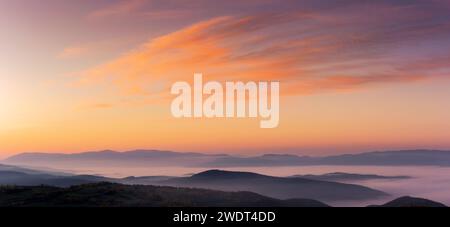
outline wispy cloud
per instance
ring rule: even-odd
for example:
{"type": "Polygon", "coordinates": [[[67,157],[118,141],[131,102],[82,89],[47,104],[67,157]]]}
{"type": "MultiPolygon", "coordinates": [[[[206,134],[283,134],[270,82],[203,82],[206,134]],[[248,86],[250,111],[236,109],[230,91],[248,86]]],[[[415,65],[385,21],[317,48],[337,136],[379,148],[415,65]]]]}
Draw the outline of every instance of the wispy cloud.
{"type": "MultiPolygon", "coordinates": [[[[429,78],[435,74],[413,71],[412,61],[419,66],[424,59],[411,59],[407,52],[416,44],[431,45],[436,41],[450,36],[447,23],[438,20],[434,11],[422,11],[419,5],[405,5],[379,4],[376,12],[383,16],[378,19],[363,12],[365,5],[357,4],[350,11],[339,9],[296,11],[281,13],[260,13],[247,16],[228,16],[218,17],[200,22],[166,35],[151,39],[140,47],[116,59],[81,73],[81,82],[87,84],[105,83],[118,87],[124,94],[143,95],[164,94],[171,82],[178,80],[191,80],[193,72],[203,72],[207,79],[226,80],[280,80],[286,88],[284,93],[294,95],[346,90],[359,89],[379,84],[412,82],[429,78]],[[428,19],[428,23],[423,23],[423,19],[428,19]]],[[[433,48],[429,48],[428,55],[435,56],[433,48]]]]}

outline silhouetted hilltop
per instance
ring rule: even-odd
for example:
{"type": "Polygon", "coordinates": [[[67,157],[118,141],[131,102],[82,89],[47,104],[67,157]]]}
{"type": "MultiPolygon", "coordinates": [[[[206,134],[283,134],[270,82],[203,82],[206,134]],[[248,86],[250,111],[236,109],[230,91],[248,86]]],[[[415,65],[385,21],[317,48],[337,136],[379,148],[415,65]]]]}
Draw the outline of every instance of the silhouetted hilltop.
{"type": "Polygon", "coordinates": [[[446,207],[444,204],[430,200],[421,198],[417,198],[408,196],[404,196],[391,201],[386,203],[382,205],[373,205],[370,207],[446,207]]]}
{"type": "Polygon", "coordinates": [[[204,180],[225,179],[242,179],[249,178],[247,179],[263,178],[267,178],[268,176],[263,175],[255,173],[249,172],[226,171],[225,171],[215,169],[217,170],[209,170],[195,174],[189,177],[190,179],[199,180],[204,180]]]}
{"type": "Polygon", "coordinates": [[[67,188],[62,188],[47,186],[4,186],[0,187],[0,207],[106,207],[186,207],[190,206],[199,207],[326,207],[327,205],[318,201],[307,199],[301,199],[281,200],[267,197],[251,192],[225,192],[202,189],[179,188],[159,186],[126,185],[111,183],[96,183],[74,186],[67,188]]]}

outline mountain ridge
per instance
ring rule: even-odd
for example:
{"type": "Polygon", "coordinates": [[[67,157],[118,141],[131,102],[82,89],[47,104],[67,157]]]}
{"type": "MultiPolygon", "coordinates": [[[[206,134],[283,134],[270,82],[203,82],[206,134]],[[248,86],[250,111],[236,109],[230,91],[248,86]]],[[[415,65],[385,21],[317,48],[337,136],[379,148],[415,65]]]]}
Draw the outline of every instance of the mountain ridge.
{"type": "Polygon", "coordinates": [[[250,191],[267,196],[282,199],[287,199],[300,197],[303,198],[310,198],[327,202],[349,200],[366,200],[384,197],[388,195],[387,193],[360,185],[300,178],[280,177],[271,176],[248,172],[244,172],[217,170],[209,170],[187,177],[176,177],[168,179],[164,181],[154,182],[160,185],[165,185],[169,186],[203,188],[225,191],[250,191]]]}
{"type": "Polygon", "coordinates": [[[422,149],[414,150],[378,151],[350,154],[345,154],[325,156],[302,156],[290,154],[265,154],[257,156],[238,156],[223,154],[208,154],[191,152],[185,153],[181,152],[154,150],[134,150],[123,152],[109,150],[85,152],[68,154],[58,153],[40,153],[36,152],[28,153],[22,153],[6,158],[2,162],[7,164],[55,167],[67,165],[84,167],[104,165],[125,166],[146,166],[150,165],[159,166],[175,166],[217,168],[231,167],[288,166],[329,165],[366,165],[389,166],[403,166],[407,165],[416,166],[450,166],[450,151],[444,150],[422,149]]]}

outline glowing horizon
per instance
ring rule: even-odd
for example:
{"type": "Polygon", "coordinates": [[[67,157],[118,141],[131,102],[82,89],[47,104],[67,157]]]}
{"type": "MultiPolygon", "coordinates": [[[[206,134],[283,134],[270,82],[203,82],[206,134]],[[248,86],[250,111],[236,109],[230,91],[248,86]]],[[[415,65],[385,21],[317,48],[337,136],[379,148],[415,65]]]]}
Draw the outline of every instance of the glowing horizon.
{"type": "Polygon", "coordinates": [[[370,3],[353,0],[348,0],[335,5],[318,1],[300,1],[288,0],[280,4],[272,0],[263,1],[243,0],[236,4],[224,1],[190,0],[179,2],[158,0],[102,1],[82,2],[46,0],[48,5],[36,0],[0,1],[0,49],[0,159],[16,153],[34,151],[57,152],[74,152],[111,149],[116,150],[151,149],[239,154],[274,153],[291,153],[317,155],[359,152],[377,150],[425,148],[450,149],[450,41],[450,4],[443,0],[430,1],[420,0],[405,2],[385,0],[370,3]],[[277,128],[267,130],[258,127],[258,122],[251,119],[175,119],[170,113],[170,85],[177,80],[192,81],[192,75],[199,71],[209,80],[225,81],[230,80],[248,81],[271,80],[280,81],[280,120],[277,128]]]}

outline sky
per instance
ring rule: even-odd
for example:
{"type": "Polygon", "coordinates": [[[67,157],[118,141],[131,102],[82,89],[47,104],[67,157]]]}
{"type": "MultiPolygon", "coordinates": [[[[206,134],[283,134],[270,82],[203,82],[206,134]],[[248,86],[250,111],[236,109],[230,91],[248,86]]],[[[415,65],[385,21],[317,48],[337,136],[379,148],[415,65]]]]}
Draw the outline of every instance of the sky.
{"type": "Polygon", "coordinates": [[[199,0],[0,0],[0,158],[22,152],[74,152],[110,149],[122,151],[136,149],[155,149],[237,154],[290,153],[308,155],[322,155],[380,150],[425,148],[450,149],[450,13],[450,2],[446,0],[382,0],[378,1],[356,0],[321,1],[291,0],[249,0],[233,1],[199,0]],[[280,125],[273,129],[261,129],[256,119],[175,119],[170,112],[170,86],[177,80],[192,82],[193,73],[203,73],[204,81],[280,81],[280,125]]]}

